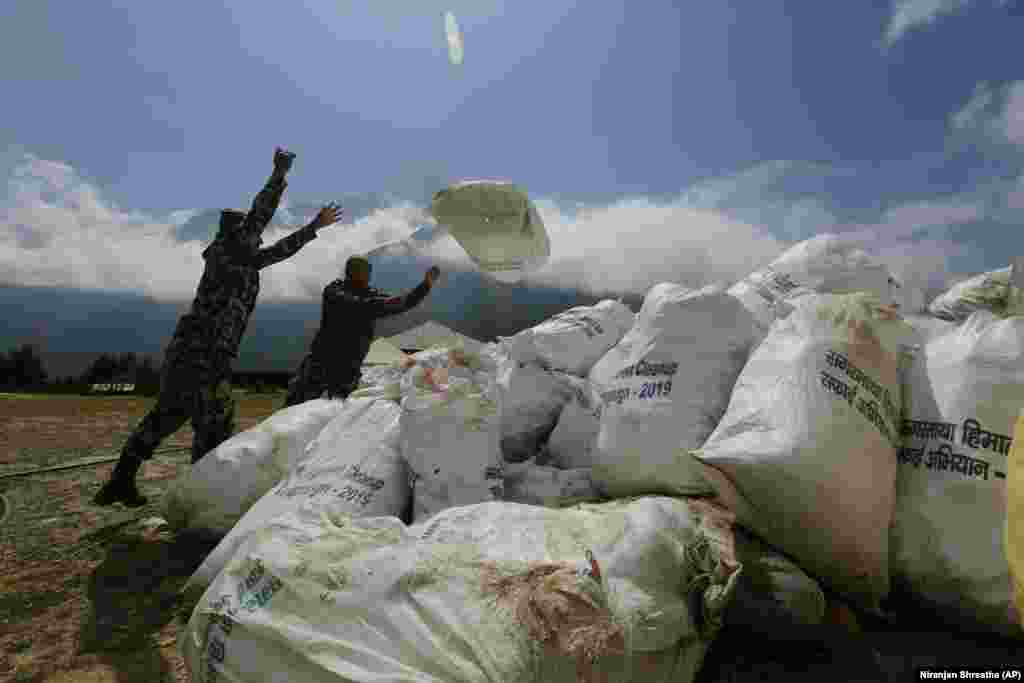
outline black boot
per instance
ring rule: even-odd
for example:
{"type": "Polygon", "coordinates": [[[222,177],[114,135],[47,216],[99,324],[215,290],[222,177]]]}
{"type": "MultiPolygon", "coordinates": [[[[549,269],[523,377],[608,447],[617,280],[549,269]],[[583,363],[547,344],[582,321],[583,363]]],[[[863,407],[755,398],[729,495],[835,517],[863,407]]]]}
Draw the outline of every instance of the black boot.
{"type": "Polygon", "coordinates": [[[108,506],[119,501],[128,507],[140,507],[146,505],[148,499],[139,493],[135,480],[138,471],[142,465],[142,461],[135,458],[122,455],[116,466],[111,478],[101,489],[93,499],[93,503],[100,506],[108,506]]]}

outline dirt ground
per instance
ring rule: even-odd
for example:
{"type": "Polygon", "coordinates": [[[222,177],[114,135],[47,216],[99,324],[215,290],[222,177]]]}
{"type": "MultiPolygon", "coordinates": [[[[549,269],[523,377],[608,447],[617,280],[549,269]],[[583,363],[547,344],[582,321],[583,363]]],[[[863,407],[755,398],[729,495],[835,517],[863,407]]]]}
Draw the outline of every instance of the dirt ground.
{"type": "MultiPolygon", "coordinates": [[[[212,547],[204,542],[149,529],[141,522],[160,514],[161,493],[189,466],[190,427],[185,427],[172,437],[142,471],[140,487],[151,503],[140,509],[96,508],[88,502],[113,469],[112,463],[0,480],[0,680],[24,683],[189,683],[189,676],[177,651],[178,592],[212,547]]],[[[970,636],[919,615],[897,626],[862,620],[859,628],[838,614],[830,631],[793,636],[784,628],[740,628],[730,625],[714,644],[696,683],[736,683],[811,681],[916,681],[921,667],[987,667],[1000,672],[1009,667],[1024,671],[1024,641],[1008,641],[988,636],[970,636]]],[[[116,450],[153,401],[136,398],[30,397],[0,395],[0,475],[116,454],[116,450]]],[[[254,426],[280,407],[282,396],[238,396],[239,430],[254,426]]]]}
{"type": "MultiPolygon", "coordinates": [[[[34,682],[188,683],[189,677],[176,648],[176,600],[178,591],[211,548],[201,542],[147,530],[138,522],[160,515],[161,494],[176,477],[190,466],[191,427],[186,426],[169,439],[141,471],[140,490],[151,499],[147,506],[136,509],[94,507],[89,501],[113,469],[113,463],[0,480],[0,662],[0,681],[34,682]]],[[[62,396],[25,398],[8,394],[0,397],[0,475],[112,455],[152,404],[152,399],[128,397],[93,398],[62,396]]],[[[282,396],[237,396],[239,431],[256,425],[280,406],[282,396]]]]}

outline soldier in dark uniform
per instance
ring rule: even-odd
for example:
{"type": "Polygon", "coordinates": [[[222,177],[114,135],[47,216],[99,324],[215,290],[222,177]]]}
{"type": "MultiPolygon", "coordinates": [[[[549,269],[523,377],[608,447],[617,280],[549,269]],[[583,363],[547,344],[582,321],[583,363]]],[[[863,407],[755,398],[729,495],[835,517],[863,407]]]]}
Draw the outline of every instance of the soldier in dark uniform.
{"type": "Polygon", "coordinates": [[[437,267],[430,268],[425,275],[423,282],[405,295],[394,297],[369,287],[371,265],[364,257],[352,257],[346,263],[344,280],[334,280],[324,289],[321,326],[313,340],[311,350],[302,362],[296,375],[290,383],[285,406],[291,406],[320,397],[326,391],[328,397],[344,399],[357,388],[361,377],[361,367],[374,338],[375,319],[405,312],[415,307],[426,297],[441,272],[437,267]]]}
{"type": "Polygon", "coordinates": [[[193,464],[231,436],[234,428],[234,407],[229,384],[232,365],[259,292],[259,270],[289,258],[317,236],[315,231],[338,222],[341,208],[334,204],[326,205],[311,223],[267,248],[261,248],[263,231],[275,213],[287,185],[285,178],[296,155],[277,149],[274,158],[274,171],[255,199],[249,212],[226,210],[221,213],[219,233],[203,253],[206,265],[190,312],[181,317],[166,351],[161,373],[161,389],[156,404],[129,436],[111,478],[94,497],[94,504],[106,506],[119,501],[132,508],[144,505],[147,500],[137,490],[135,478],[144,461],[150,459],[159,444],[191,419],[194,432],[192,459],[193,464]]]}

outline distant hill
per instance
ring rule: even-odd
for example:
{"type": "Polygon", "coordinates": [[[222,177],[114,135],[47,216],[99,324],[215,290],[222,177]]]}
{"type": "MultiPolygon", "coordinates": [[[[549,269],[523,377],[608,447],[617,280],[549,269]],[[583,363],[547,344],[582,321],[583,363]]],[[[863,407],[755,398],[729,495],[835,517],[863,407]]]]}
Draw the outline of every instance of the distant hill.
{"type": "MultiPolygon", "coordinates": [[[[0,287],[0,347],[3,351],[26,342],[37,344],[50,377],[80,374],[99,352],[151,354],[159,362],[178,318],[191,302],[160,303],[143,296],[51,288],[4,287],[0,287]]],[[[436,290],[421,307],[400,316],[379,321],[377,335],[387,337],[431,319],[473,338],[489,341],[538,323],[571,306],[592,304],[604,297],[569,290],[521,285],[507,285],[487,280],[478,272],[452,271],[445,274],[445,285],[436,290]]],[[[320,323],[320,301],[285,303],[260,300],[257,305],[241,348],[235,370],[255,372],[294,371],[320,323]]],[[[395,294],[410,288],[422,279],[422,269],[417,265],[390,263],[375,269],[374,285],[395,294]]],[[[637,311],[639,298],[625,299],[637,311]]]]}

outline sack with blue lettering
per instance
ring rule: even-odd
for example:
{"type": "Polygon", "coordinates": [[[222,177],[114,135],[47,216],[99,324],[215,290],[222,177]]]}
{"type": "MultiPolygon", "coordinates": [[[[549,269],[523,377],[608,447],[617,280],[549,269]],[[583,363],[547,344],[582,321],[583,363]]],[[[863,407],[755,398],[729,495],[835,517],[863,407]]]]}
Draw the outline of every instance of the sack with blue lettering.
{"type": "Polygon", "coordinates": [[[708,489],[693,470],[699,466],[690,459],[678,457],[679,449],[698,449],[714,429],[727,406],[731,391],[759,335],[755,320],[740,302],[716,284],[695,292],[679,285],[664,284],[654,287],[645,299],[643,313],[631,331],[593,367],[589,378],[601,397],[600,429],[592,456],[593,480],[614,497],[655,493],[698,494],[708,489]]]}
{"type": "Polygon", "coordinates": [[[795,312],[776,323],[752,355],[735,386],[725,415],[705,445],[693,454],[707,466],[703,475],[714,485],[721,501],[736,513],[738,522],[798,562],[802,568],[851,602],[876,611],[889,590],[888,533],[893,511],[902,391],[900,377],[905,361],[904,348],[915,340],[914,332],[894,310],[868,294],[810,295],[794,302],[795,312]]]}
{"type": "Polygon", "coordinates": [[[550,370],[557,370],[584,377],[593,365],[626,334],[635,321],[635,315],[624,303],[612,300],[604,300],[593,306],[575,307],[556,315],[536,326],[499,340],[505,352],[520,362],[536,364],[550,370]]]}
{"type": "Polygon", "coordinates": [[[354,517],[402,515],[411,498],[410,471],[399,450],[399,422],[401,410],[393,400],[346,399],[344,409],[309,445],[304,456],[288,476],[253,505],[210,554],[189,580],[185,590],[204,590],[221,571],[245,539],[264,528],[273,518],[304,505],[327,512],[348,514],[354,517]]]}
{"type": "Polygon", "coordinates": [[[973,313],[962,326],[927,343],[919,352],[909,375],[902,448],[899,454],[896,504],[892,537],[892,570],[895,584],[965,626],[985,628],[1024,637],[1013,603],[1013,589],[1004,537],[1007,514],[1008,460],[1015,422],[1024,403],[1024,317],[1002,318],[986,310],[973,313]]]}

